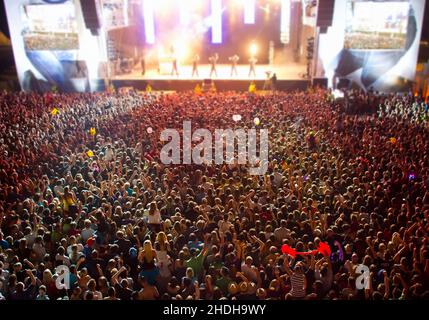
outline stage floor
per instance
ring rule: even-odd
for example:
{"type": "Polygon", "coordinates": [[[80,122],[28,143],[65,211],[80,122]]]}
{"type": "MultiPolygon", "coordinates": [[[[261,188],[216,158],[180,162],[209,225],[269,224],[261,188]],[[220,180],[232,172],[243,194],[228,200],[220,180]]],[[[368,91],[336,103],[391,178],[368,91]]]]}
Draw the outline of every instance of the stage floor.
{"type": "MultiPolygon", "coordinates": [[[[266,72],[269,71],[276,74],[278,80],[303,80],[303,75],[306,71],[306,65],[293,63],[290,63],[282,65],[256,65],[255,69],[256,73],[256,76],[251,75],[249,78],[249,65],[237,65],[237,75],[231,76],[231,66],[228,64],[221,64],[217,65],[217,76],[213,75],[213,80],[265,80],[267,77],[266,72]]],[[[172,64],[166,64],[161,66],[161,74],[158,73],[157,69],[147,68],[145,75],[142,75],[140,66],[136,64],[131,73],[117,75],[112,77],[112,80],[201,80],[206,78],[210,78],[210,64],[200,64],[198,67],[199,76],[192,76],[192,65],[184,65],[178,67],[179,75],[171,75],[172,64]]]]}

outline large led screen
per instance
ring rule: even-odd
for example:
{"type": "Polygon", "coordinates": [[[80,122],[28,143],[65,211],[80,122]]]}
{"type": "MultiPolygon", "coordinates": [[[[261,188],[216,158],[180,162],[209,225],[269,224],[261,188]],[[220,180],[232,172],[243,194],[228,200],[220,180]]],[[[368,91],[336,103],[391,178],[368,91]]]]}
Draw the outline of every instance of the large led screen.
{"type": "Polygon", "coordinates": [[[5,5],[18,76],[23,91],[33,91],[44,92],[57,89],[62,92],[91,91],[97,90],[103,64],[106,60],[105,47],[105,41],[102,33],[95,37],[85,26],[81,12],[80,1],[64,0],[6,0],[5,5]]]}
{"type": "Polygon", "coordinates": [[[348,49],[405,49],[406,41],[408,20],[410,5],[408,1],[400,2],[351,1],[347,1],[346,24],[346,30],[344,47],[348,49]]]}
{"type": "Polygon", "coordinates": [[[376,90],[385,92],[394,91],[408,91],[414,80],[422,28],[425,4],[425,0],[390,1],[339,0],[335,2],[332,25],[325,34],[320,33],[316,77],[327,77],[330,85],[334,86],[341,79],[349,79],[352,87],[358,87],[365,90],[376,90]]]}

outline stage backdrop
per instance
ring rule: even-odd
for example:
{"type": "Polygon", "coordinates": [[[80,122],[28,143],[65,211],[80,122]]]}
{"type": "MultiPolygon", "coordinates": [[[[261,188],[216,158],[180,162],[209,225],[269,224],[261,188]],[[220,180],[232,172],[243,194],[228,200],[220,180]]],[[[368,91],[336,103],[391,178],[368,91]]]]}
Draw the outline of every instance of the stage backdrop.
{"type": "Polygon", "coordinates": [[[269,63],[270,42],[277,47],[289,47],[299,48],[296,28],[292,28],[294,12],[292,4],[301,3],[300,0],[254,0],[250,1],[228,0],[95,0],[100,7],[99,23],[93,21],[94,16],[90,11],[93,0],[4,0],[16,65],[21,86],[24,91],[48,91],[55,87],[62,92],[87,91],[97,91],[101,79],[106,79],[113,73],[118,57],[135,64],[144,53],[146,59],[152,55],[158,60],[163,57],[177,56],[180,62],[191,63],[195,51],[200,53],[202,63],[208,63],[208,57],[215,52],[220,53],[219,63],[229,63],[228,57],[236,53],[241,57],[240,63],[246,63],[250,56],[256,54],[259,63],[269,63]],[[85,22],[82,12],[82,3],[86,9],[88,26],[85,22]],[[101,27],[95,31],[94,26],[101,27]]]}
{"type": "Polygon", "coordinates": [[[92,35],[89,29],[85,27],[79,0],[5,0],[5,6],[10,32],[16,66],[21,87],[25,91],[34,91],[43,92],[51,90],[55,87],[59,91],[65,92],[86,91],[94,91],[98,89],[95,80],[103,77],[104,68],[106,60],[106,43],[103,33],[92,35]]]}
{"type": "Polygon", "coordinates": [[[331,86],[341,78],[346,78],[351,80],[352,85],[360,87],[366,90],[372,89],[386,92],[396,90],[406,90],[414,80],[425,6],[425,0],[381,0],[368,1],[362,0],[336,0],[335,4],[333,22],[327,33],[319,36],[319,59],[317,65],[317,76],[327,77],[331,86]]]}

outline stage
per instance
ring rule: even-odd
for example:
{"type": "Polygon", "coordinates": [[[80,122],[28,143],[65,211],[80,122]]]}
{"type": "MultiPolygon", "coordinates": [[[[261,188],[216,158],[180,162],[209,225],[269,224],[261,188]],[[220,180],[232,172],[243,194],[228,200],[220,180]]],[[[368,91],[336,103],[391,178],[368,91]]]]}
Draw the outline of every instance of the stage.
{"type": "Polygon", "coordinates": [[[254,81],[258,90],[262,90],[266,85],[268,72],[271,76],[275,73],[277,77],[276,90],[305,90],[308,86],[310,81],[303,77],[306,70],[306,65],[294,63],[289,63],[282,65],[256,65],[255,70],[255,75],[249,75],[249,64],[241,64],[237,65],[237,74],[231,75],[231,65],[225,64],[220,64],[216,66],[217,75],[210,76],[211,65],[207,64],[202,64],[198,65],[198,75],[192,75],[192,65],[179,65],[178,68],[179,75],[171,75],[172,63],[160,65],[160,73],[156,67],[147,67],[145,74],[143,76],[140,64],[136,64],[129,73],[115,75],[111,77],[111,82],[116,89],[123,87],[132,87],[139,90],[144,90],[148,84],[155,90],[176,91],[193,90],[197,84],[201,84],[205,79],[209,79],[213,80],[218,91],[226,91],[230,90],[239,91],[247,91],[249,87],[250,82],[254,81]]]}
{"type": "Polygon", "coordinates": [[[202,64],[198,65],[198,71],[199,75],[192,75],[192,65],[179,65],[178,68],[179,75],[172,75],[172,63],[163,63],[160,69],[160,73],[156,67],[147,67],[144,75],[142,75],[142,70],[140,65],[136,64],[130,73],[120,74],[112,76],[112,80],[128,80],[132,79],[155,80],[201,80],[211,78],[214,80],[265,80],[267,76],[266,72],[276,73],[278,80],[302,80],[306,70],[306,65],[295,63],[289,63],[282,65],[270,65],[266,64],[262,65],[256,65],[255,70],[255,75],[249,75],[249,64],[241,64],[237,65],[237,74],[231,75],[231,66],[227,64],[220,64],[216,65],[217,75],[210,76],[211,65],[207,64],[202,64]]]}

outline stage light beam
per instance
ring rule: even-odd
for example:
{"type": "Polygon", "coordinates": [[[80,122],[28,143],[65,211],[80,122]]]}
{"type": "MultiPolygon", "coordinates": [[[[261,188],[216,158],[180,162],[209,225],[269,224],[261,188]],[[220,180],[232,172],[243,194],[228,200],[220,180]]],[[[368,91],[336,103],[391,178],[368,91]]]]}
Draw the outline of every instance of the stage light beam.
{"type": "Polygon", "coordinates": [[[256,1],[254,0],[243,0],[244,10],[244,24],[254,24],[255,22],[255,11],[256,1]]]}
{"type": "Polygon", "coordinates": [[[177,56],[177,58],[181,61],[185,60],[188,56],[189,54],[189,50],[188,48],[190,47],[189,43],[187,43],[185,39],[180,39],[182,40],[177,41],[174,46],[174,51],[176,52],[177,56]]]}
{"type": "Polygon", "coordinates": [[[154,0],[143,0],[142,10],[143,10],[144,23],[145,33],[146,43],[150,44],[154,44],[155,42],[155,31],[154,10],[154,0]]]}
{"type": "Polygon", "coordinates": [[[290,25],[291,5],[291,0],[281,0],[281,8],[280,29],[280,41],[284,44],[288,44],[290,40],[290,25]]]}
{"type": "Polygon", "coordinates": [[[258,48],[256,43],[251,43],[251,45],[249,47],[249,51],[252,57],[256,55],[257,54],[258,48]]]}
{"type": "Polygon", "coordinates": [[[179,2],[179,6],[180,24],[183,26],[187,26],[189,23],[191,18],[190,11],[190,1],[188,0],[180,0],[179,2]]]}
{"type": "Polygon", "coordinates": [[[128,5],[128,0],[125,0],[123,4],[123,8],[124,22],[125,26],[128,26],[129,22],[128,11],[129,3],[128,5]]]}
{"type": "Polygon", "coordinates": [[[212,43],[222,43],[222,0],[211,0],[211,27],[212,39],[212,43]]]}

